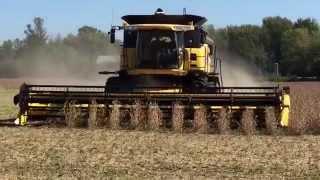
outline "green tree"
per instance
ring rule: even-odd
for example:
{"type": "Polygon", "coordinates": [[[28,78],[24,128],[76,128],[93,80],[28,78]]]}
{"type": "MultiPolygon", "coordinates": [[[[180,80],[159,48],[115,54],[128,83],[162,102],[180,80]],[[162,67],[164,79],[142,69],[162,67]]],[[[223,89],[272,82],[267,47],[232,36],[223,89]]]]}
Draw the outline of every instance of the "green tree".
{"type": "Polygon", "coordinates": [[[10,59],[11,60],[14,56],[14,45],[12,41],[10,40],[6,40],[8,41],[4,41],[2,45],[1,47],[0,45],[0,60],[6,60],[10,59]]]}
{"type": "Polygon", "coordinates": [[[24,41],[26,48],[36,48],[45,45],[47,40],[48,40],[48,36],[45,28],[44,27],[44,19],[43,19],[39,17],[35,17],[33,21],[33,25],[29,24],[28,23],[27,28],[24,32],[26,36],[25,40],[24,41]]]}
{"type": "Polygon", "coordinates": [[[316,77],[320,78],[320,32],[316,32],[318,33],[314,33],[312,37],[312,42],[309,51],[310,59],[312,59],[312,64],[311,71],[313,76],[318,76],[316,77]]]}
{"type": "Polygon", "coordinates": [[[282,53],[281,48],[282,44],[281,44],[284,33],[293,28],[293,24],[289,19],[276,16],[278,17],[268,17],[263,19],[263,25],[262,27],[264,32],[263,33],[264,38],[263,39],[265,49],[269,58],[272,62],[277,62],[281,61],[282,57],[282,53]]]}
{"type": "Polygon", "coordinates": [[[261,68],[266,68],[267,64],[266,59],[267,59],[262,40],[262,31],[261,27],[252,25],[244,25],[240,26],[231,26],[227,27],[225,33],[227,33],[223,36],[226,38],[228,42],[224,44],[227,44],[229,50],[239,55],[245,59],[248,63],[257,65],[261,68]]]}
{"type": "Polygon", "coordinates": [[[107,40],[107,34],[95,28],[87,26],[82,26],[78,31],[78,32],[77,36],[71,35],[70,35],[65,39],[65,43],[73,47],[78,50],[84,55],[90,57],[90,59],[94,59],[95,60],[98,55],[101,55],[106,54],[109,44],[107,40]]]}
{"type": "Polygon", "coordinates": [[[314,19],[309,18],[303,19],[304,18],[300,18],[294,23],[294,27],[297,28],[304,28],[309,29],[307,30],[311,33],[314,33],[319,31],[319,27],[318,22],[314,19]]]}
{"type": "Polygon", "coordinates": [[[312,75],[312,71],[311,73],[313,63],[312,61],[312,57],[310,57],[310,48],[312,44],[312,35],[310,34],[308,29],[304,28],[297,28],[288,31],[284,33],[282,40],[282,45],[281,50],[283,58],[280,64],[280,69],[284,76],[285,75],[290,75],[307,76],[312,75]]]}
{"type": "Polygon", "coordinates": [[[90,72],[94,67],[98,56],[102,55],[113,54],[115,51],[118,55],[118,46],[116,49],[114,45],[110,45],[108,39],[107,41],[108,36],[106,32],[101,31],[96,28],[88,26],[82,26],[78,31],[77,35],[74,35],[70,34],[63,40],[64,44],[65,45],[74,50],[71,51],[76,51],[79,56],[79,58],[72,58],[72,60],[76,60],[77,62],[78,63],[84,67],[90,67],[83,70],[88,72],[84,74],[90,74],[90,72]]]}

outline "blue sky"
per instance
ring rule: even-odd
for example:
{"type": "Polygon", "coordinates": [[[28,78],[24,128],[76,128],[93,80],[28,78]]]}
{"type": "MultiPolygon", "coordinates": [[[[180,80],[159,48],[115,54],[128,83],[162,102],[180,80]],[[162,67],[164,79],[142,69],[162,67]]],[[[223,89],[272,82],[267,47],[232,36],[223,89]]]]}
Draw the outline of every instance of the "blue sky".
{"type": "Polygon", "coordinates": [[[45,25],[51,37],[58,33],[64,36],[69,33],[75,33],[80,26],[84,25],[88,25],[96,27],[103,30],[107,30],[110,26],[112,21],[116,24],[121,24],[120,17],[126,14],[149,14],[154,12],[156,8],[161,7],[168,13],[173,14],[182,13],[183,7],[187,8],[188,13],[198,14],[207,17],[210,23],[218,27],[222,27],[232,24],[261,24],[262,17],[271,16],[284,16],[294,20],[300,17],[312,17],[320,21],[320,0],[224,0],[1,0],[0,5],[0,41],[7,39],[21,38],[25,35],[23,33],[26,24],[30,23],[35,16],[39,16],[45,18],[45,25]],[[114,13],[112,19],[112,10],[114,13]]]}

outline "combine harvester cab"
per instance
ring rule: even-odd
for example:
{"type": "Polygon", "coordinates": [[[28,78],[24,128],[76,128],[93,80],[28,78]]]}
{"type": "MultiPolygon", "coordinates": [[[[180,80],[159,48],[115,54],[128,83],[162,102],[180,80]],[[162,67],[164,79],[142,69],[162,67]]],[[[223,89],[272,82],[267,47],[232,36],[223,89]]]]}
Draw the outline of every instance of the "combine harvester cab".
{"type": "Polygon", "coordinates": [[[218,60],[214,41],[207,35],[202,26],[206,22],[206,18],[194,15],[167,15],[159,8],[154,15],[128,15],[123,17],[124,22],[123,26],[112,26],[110,33],[111,44],[115,42],[115,34],[117,30],[123,30],[124,38],[121,55],[120,70],[116,72],[103,72],[99,74],[117,74],[108,79],[105,86],[36,85],[22,84],[20,92],[14,99],[14,103],[19,105],[20,109],[17,123],[21,125],[33,124],[31,122],[50,122],[59,120],[72,127],[77,125],[90,126],[96,126],[101,125],[116,129],[164,129],[178,131],[208,131],[216,128],[220,131],[239,128],[243,126],[251,128],[272,129],[278,126],[288,126],[289,120],[290,104],[289,87],[224,87],[222,82],[221,61],[218,60]]]}

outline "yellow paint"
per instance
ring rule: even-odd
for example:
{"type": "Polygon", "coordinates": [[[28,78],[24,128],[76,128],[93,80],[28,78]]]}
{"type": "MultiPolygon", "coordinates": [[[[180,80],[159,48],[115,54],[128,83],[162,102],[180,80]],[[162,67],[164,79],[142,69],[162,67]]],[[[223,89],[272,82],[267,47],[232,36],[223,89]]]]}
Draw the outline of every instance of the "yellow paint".
{"type": "Polygon", "coordinates": [[[27,115],[23,115],[25,114],[21,115],[20,114],[19,121],[20,119],[19,124],[19,125],[23,126],[27,125],[27,115]]]}
{"type": "Polygon", "coordinates": [[[182,92],[182,89],[174,88],[170,89],[160,90],[148,90],[150,91],[146,90],[145,92],[154,93],[178,93],[182,92]]]}
{"type": "Polygon", "coordinates": [[[284,94],[282,98],[282,103],[281,112],[280,117],[281,115],[281,126],[286,127],[288,127],[289,123],[290,106],[290,98],[289,94],[284,94]]]}
{"type": "MultiPolygon", "coordinates": [[[[28,106],[31,107],[61,107],[61,105],[57,104],[53,104],[51,103],[47,104],[33,103],[29,103],[28,106]]],[[[78,107],[83,107],[85,108],[89,106],[89,104],[77,104],[73,106],[78,107]]]]}
{"type": "Polygon", "coordinates": [[[210,50],[210,49],[206,43],[199,48],[187,48],[185,49],[186,55],[181,66],[175,69],[136,69],[137,55],[136,48],[125,48],[122,50],[121,59],[121,70],[127,70],[129,75],[169,75],[182,76],[187,74],[187,71],[192,70],[200,70],[206,72],[211,72],[212,70],[212,65],[211,67],[212,62],[212,58],[213,57],[209,56],[210,50]],[[191,57],[190,59],[191,54],[196,54],[197,58],[196,60],[191,60],[191,57]]]}
{"type": "Polygon", "coordinates": [[[186,69],[191,70],[200,70],[205,72],[209,72],[213,71],[211,69],[212,60],[210,56],[209,57],[210,49],[206,43],[199,48],[186,48],[187,56],[186,63],[185,61],[185,66],[189,68],[186,69]],[[196,54],[197,58],[196,60],[191,60],[191,54],[196,54]]]}
{"type": "Polygon", "coordinates": [[[181,76],[186,75],[187,72],[183,70],[177,69],[131,69],[133,70],[128,70],[128,74],[133,75],[170,75],[181,76]]]}
{"type": "Polygon", "coordinates": [[[56,105],[52,104],[48,104],[34,103],[29,103],[28,106],[31,107],[53,107],[56,105]]]}
{"type": "Polygon", "coordinates": [[[258,109],[258,107],[254,106],[210,106],[210,109],[220,109],[225,108],[231,110],[235,110],[250,109],[258,109]]]}

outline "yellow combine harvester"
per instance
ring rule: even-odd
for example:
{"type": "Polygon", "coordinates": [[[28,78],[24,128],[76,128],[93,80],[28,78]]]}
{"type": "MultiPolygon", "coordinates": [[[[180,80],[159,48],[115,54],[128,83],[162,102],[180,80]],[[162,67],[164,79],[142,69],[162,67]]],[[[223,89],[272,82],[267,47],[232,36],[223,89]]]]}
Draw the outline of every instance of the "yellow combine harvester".
{"type": "MultiPolygon", "coordinates": [[[[116,72],[100,72],[100,74],[115,74],[108,79],[105,86],[32,85],[25,84],[21,86],[20,92],[13,100],[20,106],[19,119],[19,125],[25,125],[34,121],[46,121],[50,119],[67,119],[68,113],[66,109],[71,106],[79,108],[82,118],[93,119],[89,109],[94,103],[99,108],[104,110],[106,118],[116,117],[112,114],[117,107],[120,113],[115,125],[121,128],[132,127],[134,114],[130,116],[139,103],[143,109],[147,110],[156,105],[161,115],[157,128],[175,129],[178,123],[181,128],[195,128],[199,122],[199,111],[203,114],[202,123],[206,128],[214,127],[219,118],[230,122],[228,126],[233,129],[241,126],[243,114],[248,111],[252,111],[250,117],[256,128],[266,128],[266,109],[273,109],[274,114],[272,114],[277,121],[278,125],[287,126],[289,119],[289,111],[290,101],[288,88],[272,87],[224,87],[220,71],[221,64],[216,55],[216,48],[214,42],[203,28],[206,18],[194,15],[167,15],[159,8],[154,15],[127,15],[122,18],[124,22],[122,26],[113,26],[110,32],[111,43],[115,43],[115,34],[117,30],[122,30],[124,35],[121,55],[120,70],[116,72]],[[182,121],[176,122],[177,116],[175,111],[177,106],[181,107],[182,121]],[[228,117],[218,117],[224,114],[228,117]],[[126,116],[122,114],[130,114],[126,116]]],[[[154,118],[147,115],[150,122],[154,118]]],[[[96,111],[93,116],[98,116],[96,111]]]]}

